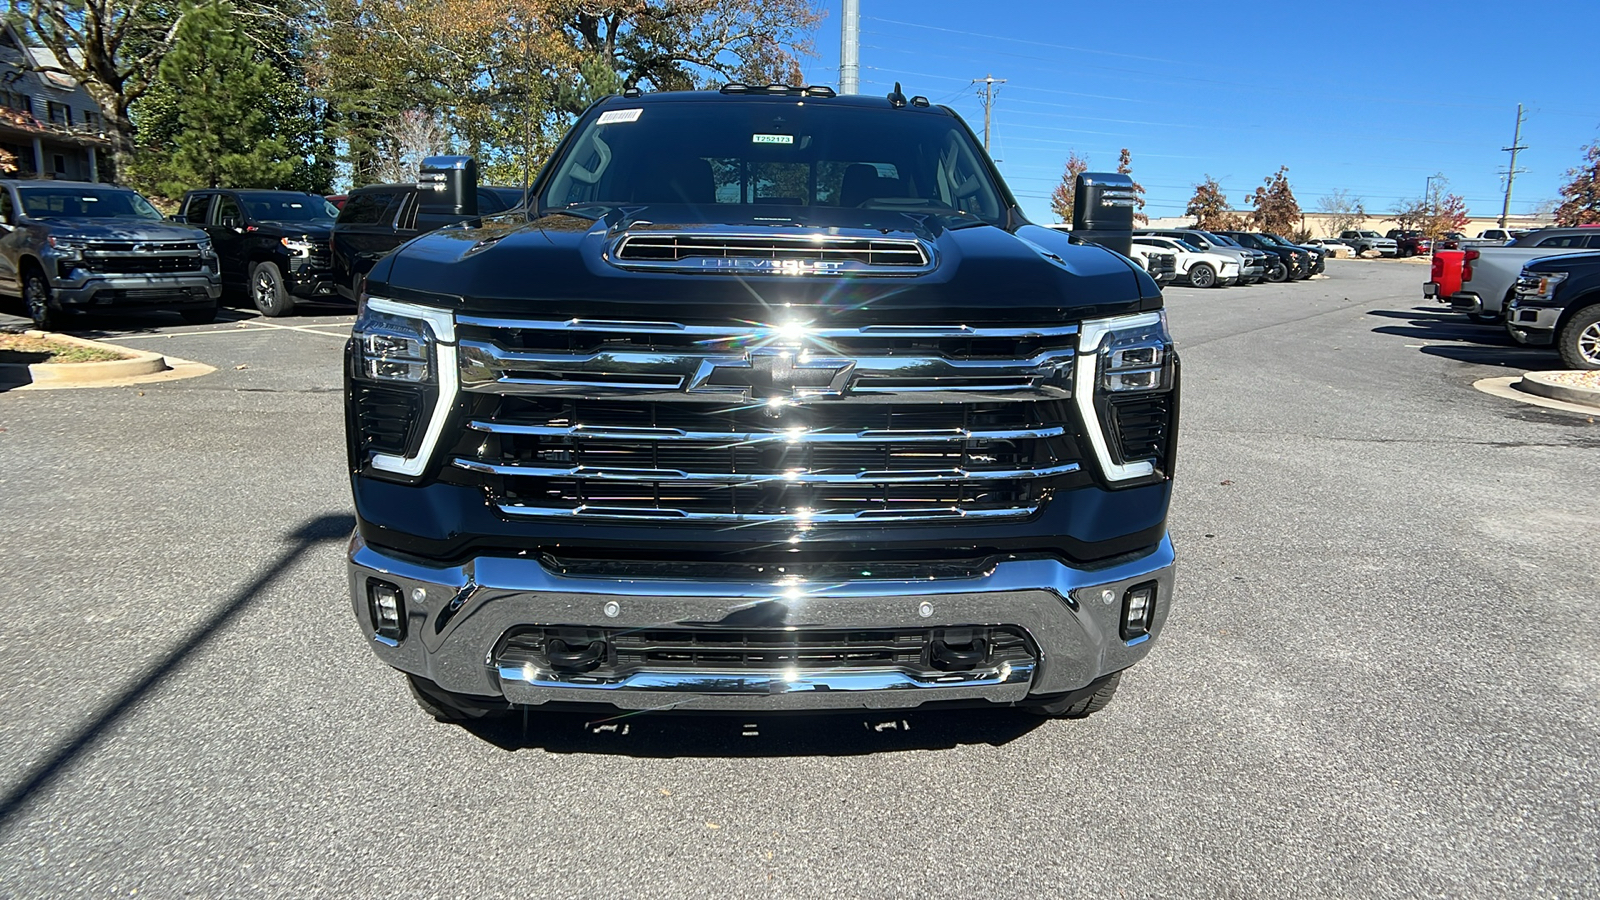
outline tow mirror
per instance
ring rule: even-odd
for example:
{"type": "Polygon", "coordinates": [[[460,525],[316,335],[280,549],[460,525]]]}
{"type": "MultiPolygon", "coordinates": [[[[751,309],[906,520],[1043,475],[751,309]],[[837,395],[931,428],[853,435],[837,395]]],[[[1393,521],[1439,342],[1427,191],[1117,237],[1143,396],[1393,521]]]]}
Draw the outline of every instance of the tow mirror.
{"type": "Polygon", "coordinates": [[[438,156],[424,159],[421,165],[417,184],[419,229],[421,219],[433,217],[456,220],[474,218],[479,216],[477,164],[471,156],[438,156]]]}
{"type": "Polygon", "coordinates": [[[1074,201],[1073,236],[1079,239],[1099,244],[1126,256],[1131,250],[1134,208],[1138,199],[1130,176],[1117,173],[1084,173],[1077,175],[1074,201]]]}

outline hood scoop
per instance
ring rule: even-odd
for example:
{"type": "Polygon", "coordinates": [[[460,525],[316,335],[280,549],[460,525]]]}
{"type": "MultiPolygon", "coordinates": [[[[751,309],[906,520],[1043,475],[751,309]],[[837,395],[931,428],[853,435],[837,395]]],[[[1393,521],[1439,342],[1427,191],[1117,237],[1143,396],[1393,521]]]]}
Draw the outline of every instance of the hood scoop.
{"type": "Polygon", "coordinates": [[[932,270],[934,259],[930,246],[914,238],[845,236],[816,233],[786,234],[672,231],[654,231],[625,234],[616,240],[607,256],[609,261],[622,268],[717,274],[763,274],[809,276],[848,275],[914,276],[932,270]]]}

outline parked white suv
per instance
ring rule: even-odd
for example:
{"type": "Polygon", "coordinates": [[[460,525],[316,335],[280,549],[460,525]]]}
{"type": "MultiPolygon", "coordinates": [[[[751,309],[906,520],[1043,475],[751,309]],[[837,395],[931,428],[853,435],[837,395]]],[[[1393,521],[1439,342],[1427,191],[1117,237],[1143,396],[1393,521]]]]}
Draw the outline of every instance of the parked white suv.
{"type": "Polygon", "coordinates": [[[1132,243],[1172,253],[1176,256],[1179,280],[1185,280],[1193,286],[1202,288],[1227,285],[1236,281],[1240,273],[1240,264],[1236,258],[1204,251],[1186,242],[1169,238],[1150,236],[1135,236],[1132,243]]]}

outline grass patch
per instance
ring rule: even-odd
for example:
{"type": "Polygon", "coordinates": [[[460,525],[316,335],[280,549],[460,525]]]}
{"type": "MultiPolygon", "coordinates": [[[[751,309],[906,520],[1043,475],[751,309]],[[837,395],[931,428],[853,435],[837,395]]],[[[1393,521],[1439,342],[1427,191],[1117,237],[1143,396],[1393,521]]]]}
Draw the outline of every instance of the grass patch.
{"type": "Polygon", "coordinates": [[[87,347],[21,334],[0,333],[0,364],[65,363],[97,362],[131,358],[128,353],[87,347]]]}

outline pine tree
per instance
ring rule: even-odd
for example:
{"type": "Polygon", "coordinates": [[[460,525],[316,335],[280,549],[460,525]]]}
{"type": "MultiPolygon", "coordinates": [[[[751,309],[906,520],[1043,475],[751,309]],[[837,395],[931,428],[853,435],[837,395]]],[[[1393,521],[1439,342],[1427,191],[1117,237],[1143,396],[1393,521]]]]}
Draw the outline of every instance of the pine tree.
{"type": "Polygon", "coordinates": [[[1051,208],[1061,223],[1071,223],[1073,219],[1077,175],[1087,170],[1088,164],[1086,157],[1079,156],[1073,149],[1069,154],[1061,182],[1053,189],[1051,197],[1051,208]]]}
{"type": "Polygon", "coordinates": [[[1600,223],[1600,140],[1584,147],[1584,161],[1566,173],[1570,180],[1559,189],[1562,200],[1555,213],[1557,224],[1564,226],[1574,226],[1600,223]]]}
{"type": "Polygon", "coordinates": [[[148,156],[139,174],[159,194],[175,198],[187,189],[205,187],[285,187],[295,175],[295,156],[279,132],[278,110],[285,94],[282,74],[266,61],[257,58],[255,44],[239,26],[233,6],[225,0],[193,8],[184,14],[172,47],[159,66],[158,85],[152,88],[151,111],[167,113],[141,140],[148,147],[158,140],[159,153],[148,156]]]}

